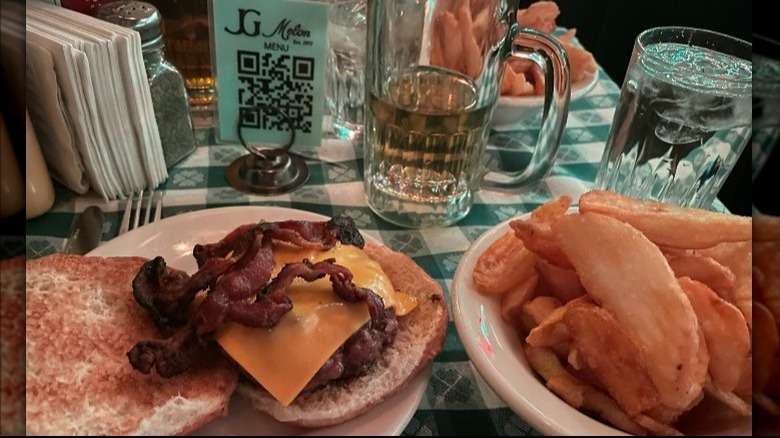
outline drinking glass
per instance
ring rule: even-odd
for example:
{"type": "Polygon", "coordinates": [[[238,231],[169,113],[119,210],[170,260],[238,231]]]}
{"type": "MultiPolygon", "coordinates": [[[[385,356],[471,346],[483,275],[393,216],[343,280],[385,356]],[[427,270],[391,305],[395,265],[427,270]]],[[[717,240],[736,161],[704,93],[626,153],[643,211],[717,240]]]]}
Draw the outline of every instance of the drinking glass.
{"type": "Polygon", "coordinates": [[[597,188],[608,189],[637,198],[670,203],[681,206],[706,208],[710,206],[744,148],[751,134],[752,48],[750,43],[730,36],[702,29],[675,27],[662,27],[645,30],[636,38],[631,59],[623,85],[595,184],[597,188]]]}
{"type": "Polygon", "coordinates": [[[359,138],[363,129],[364,115],[364,77],[366,40],[366,0],[329,0],[328,21],[328,47],[326,77],[326,106],[332,118],[334,136],[345,140],[359,138]]]}
{"type": "Polygon", "coordinates": [[[364,152],[364,181],[368,204],[376,214],[388,221],[405,227],[418,228],[450,225],[465,217],[472,207],[474,191],[479,187],[506,190],[519,190],[537,182],[549,172],[557,152],[568,109],[570,82],[568,59],[562,47],[552,36],[518,26],[515,16],[517,4],[508,9],[506,0],[373,0],[368,2],[364,152]],[[540,134],[528,168],[514,173],[488,172],[482,163],[491,116],[498,97],[506,60],[512,56],[529,60],[541,67],[545,80],[545,103],[540,134]]]}

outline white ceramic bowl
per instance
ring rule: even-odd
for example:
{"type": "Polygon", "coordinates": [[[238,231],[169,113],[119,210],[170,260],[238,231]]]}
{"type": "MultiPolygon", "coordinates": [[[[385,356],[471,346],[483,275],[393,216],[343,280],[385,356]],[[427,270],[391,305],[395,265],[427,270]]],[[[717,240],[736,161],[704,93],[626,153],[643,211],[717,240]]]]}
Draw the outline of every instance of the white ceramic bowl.
{"type": "MultiPolygon", "coordinates": [[[[540,96],[517,97],[505,96],[500,96],[492,118],[492,125],[505,125],[521,121],[541,112],[543,108],[544,98],[540,96]]],[[[595,85],[598,81],[599,74],[597,69],[594,74],[582,80],[572,84],[570,102],[572,102],[588,93],[595,85]]]]}
{"type": "MultiPolygon", "coordinates": [[[[546,435],[606,436],[626,434],[604,422],[593,418],[572,407],[546,388],[529,365],[523,353],[521,341],[512,327],[500,318],[500,297],[484,295],[477,292],[471,280],[471,275],[478,257],[495,241],[510,229],[508,220],[490,229],[473,242],[461,259],[456,270],[451,288],[453,315],[457,332],[474,367],[501,399],[516,413],[537,430],[546,435]]],[[[694,435],[752,435],[751,418],[740,417],[719,404],[706,401],[685,416],[678,425],[683,432],[694,435]]]]}

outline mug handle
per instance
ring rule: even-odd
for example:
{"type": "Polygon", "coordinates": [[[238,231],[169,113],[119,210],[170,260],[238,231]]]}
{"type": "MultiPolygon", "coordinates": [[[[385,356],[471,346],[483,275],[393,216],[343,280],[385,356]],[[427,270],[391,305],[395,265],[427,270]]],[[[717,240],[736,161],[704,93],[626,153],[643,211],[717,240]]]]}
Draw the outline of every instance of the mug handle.
{"type": "Polygon", "coordinates": [[[521,27],[516,23],[510,28],[511,56],[531,60],[540,67],[545,79],[545,87],[543,117],[537,143],[533,151],[529,165],[524,170],[515,172],[491,171],[486,174],[481,184],[483,189],[511,192],[516,192],[538,182],[548,174],[552,168],[560,146],[561,137],[567,120],[570,97],[570,70],[569,61],[565,51],[556,38],[535,30],[521,27]]]}

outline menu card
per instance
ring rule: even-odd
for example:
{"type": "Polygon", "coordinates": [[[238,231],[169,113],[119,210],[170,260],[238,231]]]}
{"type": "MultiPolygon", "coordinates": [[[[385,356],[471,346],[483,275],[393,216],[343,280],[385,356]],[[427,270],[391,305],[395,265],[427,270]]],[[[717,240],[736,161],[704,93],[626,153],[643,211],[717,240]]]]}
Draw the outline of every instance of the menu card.
{"type": "Polygon", "coordinates": [[[254,0],[237,0],[229,2],[210,2],[213,53],[218,101],[218,137],[224,141],[238,141],[239,116],[243,115],[242,136],[249,143],[286,144],[291,140],[290,123],[295,131],[295,145],[316,146],[320,145],[324,102],[327,25],[327,3],[293,0],[262,1],[254,0]]]}

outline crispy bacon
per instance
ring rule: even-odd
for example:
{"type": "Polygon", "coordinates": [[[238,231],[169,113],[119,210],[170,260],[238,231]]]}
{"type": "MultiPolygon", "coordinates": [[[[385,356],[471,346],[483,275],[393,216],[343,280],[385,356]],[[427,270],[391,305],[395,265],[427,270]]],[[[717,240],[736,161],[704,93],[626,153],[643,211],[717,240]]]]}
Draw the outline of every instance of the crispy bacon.
{"type": "Polygon", "coordinates": [[[168,377],[184,372],[201,358],[218,328],[230,321],[250,327],[273,328],[292,307],[292,303],[286,292],[295,277],[310,282],[329,275],[335,295],[349,302],[366,301],[372,320],[343,345],[324,366],[310,384],[319,385],[332,379],[357,375],[381,355],[382,349],[392,341],[397,331],[397,322],[392,309],[385,309],[382,299],[370,290],[358,287],[352,283],[352,273],[331,259],[312,264],[306,260],[286,265],[272,281],[271,274],[274,267],[273,241],[282,241],[306,248],[329,249],[339,241],[362,247],[364,242],[353,221],[347,217],[337,217],[326,222],[283,221],[274,223],[264,222],[238,227],[217,243],[196,246],[193,252],[200,269],[191,278],[182,272],[167,268],[164,260],[159,257],[145,264],[133,282],[134,296],[162,331],[181,326],[177,333],[167,339],[139,342],[127,353],[132,366],[145,374],[154,369],[162,376],[168,377]],[[188,318],[187,309],[198,292],[206,289],[207,295],[192,317],[188,318]]]}
{"type": "Polygon", "coordinates": [[[200,268],[208,259],[225,257],[232,252],[234,256],[239,256],[248,249],[257,234],[262,233],[266,239],[277,240],[287,242],[303,248],[313,248],[323,250],[331,249],[338,241],[361,248],[365,245],[362,236],[351,218],[339,215],[326,222],[300,221],[264,222],[256,224],[248,224],[240,226],[233,230],[220,241],[212,244],[199,244],[194,247],[193,254],[200,268]]]}
{"type": "Polygon", "coordinates": [[[192,277],[179,270],[168,269],[162,256],[156,258],[144,264],[133,281],[133,291],[134,297],[138,304],[146,310],[157,328],[165,333],[182,326],[189,320],[186,310],[199,291],[206,289],[233,264],[233,260],[217,258],[208,260],[192,277]]]}
{"type": "Polygon", "coordinates": [[[200,269],[207,260],[217,258],[225,258],[231,251],[235,254],[238,248],[240,252],[244,252],[254,238],[255,231],[258,226],[257,224],[246,224],[238,227],[226,235],[221,241],[211,244],[196,244],[193,249],[193,255],[200,269]]]}
{"type": "Polygon", "coordinates": [[[151,340],[138,342],[127,354],[129,360],[133,368],[145,374],[149,374],[153,367],[161,377],[172,377],[186,371],[203,358],[207,351],[207,346],[199,341],[192,325],[188,324],[170,337],[163,340],[151,340]]]}
{"type": "MultiPolygon", "coordinates": [[[[352,281],[352,273],[345,267],[335,264],[335,260],[329,259],[313,264],[306,260],[285,265],[276,277],[258,292],[255,302],[247,302],[242,290],[235,294],[216,292],[209,295],[200,307],[193,324],[189,324],[172,337],[165,340],[140,342],[127,354],[134,368],[148,374],[154,367],[161,376],[166,377],[186,371],[201,355],[204,342],[196,342],[226,322],[231,321],[250,327],[274,327],[293,306],[286,293],[287,289],[296,277],[309,282],[329,276],[335,294],[349,302],[365,301],[368,306],[371,320],[367,327],[352,336],[326,364],[318,379],[311,381],[315,385],[337,378],[357,375],[365,371],[366,367],[381,355],[382,348],[392,342],[397,331],[397,323],[393,309],[385,309],[382,299],[370,290],[356,286],[352,281]],[[219,319],[213,319],[216,306],[225,303],[219,313],[219,319]]],[[[243,279],[233,282],[240,285],[234,292],[243,286],[243,279]]],[[[243,269],[253,269],[251,261],[243,269]]],[[[224,276],[217,283],[218,288],[224,276]]],[[[234,271],[224,275],[232,275],[234,271]]]]}
{"type": "MultiPolygon", "coordinates": [[[[271,244],[264,244],[262,234],[257,234],[251,246],[233,266],[231,270],[222,275],[215,283],[199,308],[195,318],[195,326],[198,336],[202,337],[213,332],[224,323],[231,307],[236,306],[246,306],[248,301],[271,279],[271,272],[275,265],[271,244]]],[[[293,307],[287,296],[277,296],[271,297],[264,296],[257,308],[265,308],[269,313],[263,314],[257,318],[269,318],[268,323],[273,323],[264,327],[271,327],[287,312],[293,307]],[[278,315],[276,321],[269,315],[278,315]]],[[[253,325],[256,327],[264,325],[253,325]]]]}

